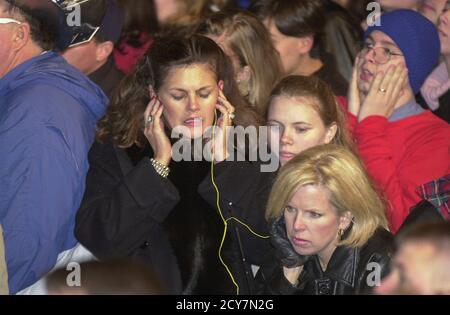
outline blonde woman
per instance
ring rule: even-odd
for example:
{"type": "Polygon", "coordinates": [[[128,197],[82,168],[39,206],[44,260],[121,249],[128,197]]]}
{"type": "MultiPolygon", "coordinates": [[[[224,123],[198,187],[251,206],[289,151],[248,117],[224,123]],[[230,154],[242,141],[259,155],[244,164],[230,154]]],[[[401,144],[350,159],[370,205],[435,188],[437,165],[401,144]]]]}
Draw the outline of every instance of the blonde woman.
{"type": "Polygon", "coordinates": [[[266,217],[271,222],[270,233],[277,258],[269,258],[257,275],[262,292],[272,294],[294,294],[335,295],[364,293],[376,286],[387,271],[391,253],[392,235],[386,230],[387,224],[384,204],[377,194],[368,178],[360,161],[354,154],[341,146],[329,144],[312,148],[295,157],[283,167],[277,177],[271,192],[267,206],[266,217]]]}
{"type": "Polygon", "coordinates": [[[212,39],[221,46],[224,51],[232,61],[235,78],[242,95],[247,98],[248,102],[263,116],[266,114],[266,108],[271,90],[281,77],[282,73],[281,61],[277,52],[272,44],[269,34],[262,23],[254,16],[249,13],[241,11],[227,11],[214,14],[201,24],[198,31],[212,39]]]}

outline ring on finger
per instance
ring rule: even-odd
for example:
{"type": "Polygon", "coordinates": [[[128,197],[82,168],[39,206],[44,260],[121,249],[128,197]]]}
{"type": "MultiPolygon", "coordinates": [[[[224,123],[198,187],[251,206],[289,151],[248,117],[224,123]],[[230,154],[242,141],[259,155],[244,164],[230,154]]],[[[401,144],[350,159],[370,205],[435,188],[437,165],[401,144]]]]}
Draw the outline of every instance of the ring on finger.
{"type": "Polygon", "coordinates": [[[146,125],[150,125],[151,124],[154,122],[154,119],[153,115],[149,115],[146,121],[146,125]]]}
{"type": "Polygon", "coordinates": [[[384,88],[380,88],[378,89],[381,93],[385,94],[387,91],[388,90],[384,88]]]}

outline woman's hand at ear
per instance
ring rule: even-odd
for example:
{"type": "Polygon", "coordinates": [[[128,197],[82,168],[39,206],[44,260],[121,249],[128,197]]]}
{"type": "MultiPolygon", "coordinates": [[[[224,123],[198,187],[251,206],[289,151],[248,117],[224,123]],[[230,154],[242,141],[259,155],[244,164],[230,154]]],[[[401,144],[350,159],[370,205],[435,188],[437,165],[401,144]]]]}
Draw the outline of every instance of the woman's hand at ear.
{"type": "Polygon", "coordinates": [[[216,105],[216,109],[220,111],[221,115],[217,122],[217,128],[215,129],[214,142],[214,160],[216,164],[225,160],[229,157],[230,153],[228,150],[228,145],[231,128],[233,124],[232,119],[233,121],[235,109],[227,99],[223,93],[222,89],[219,89],[218,102],[216,105]]]}
{"type": "Polygon", "coordinates": [[[172,158],[172,146],[168,137],[165,132],[164,124],[161,118],[163,110],[163,106],[156,94],[152,91],[150,91],[151,99],[144,113],[144,119],[145,125],[144,134],[149,142],[151,146],[154,153],[153,158],[157,161],[167,166],[168,166],[172,158]]]}

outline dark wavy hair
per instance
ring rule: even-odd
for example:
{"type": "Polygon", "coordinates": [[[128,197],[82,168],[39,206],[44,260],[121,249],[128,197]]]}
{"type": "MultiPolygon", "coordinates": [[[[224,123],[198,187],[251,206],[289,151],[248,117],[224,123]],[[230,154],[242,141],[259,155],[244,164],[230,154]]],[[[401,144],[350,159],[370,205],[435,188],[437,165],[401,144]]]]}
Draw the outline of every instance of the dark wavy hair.
{"type": "Polygon", "coordinates": [[[230,61],[214,41],[201,35],[194,35],[187,38],[157,38],[154,45],[141,60],[134,71],[123,80],[115,94],[105,116],[98,123],[96,138],[100,143],[110,139],[117,145],[121,147],[129,147],[135,144],[142,147],[147,141],[143,133],[144,125],[143,114],[150,100],[149,91],[151,85],[157,93],[163,84],[170,70],[175,67],[186,66],[197,64],[207,64],[216,75],[217,81],[224,80],[224,94],[236,110],[236,117],[234,121],[236,125],[246,126],[253,125],[258,126],[261,120],[257,113],[249,106],[241,96],[234,81],[234,74],[230,61]]]}
{"type": "Polygon", "coordinates": [[[310,52],[311,57],[318,59],[324,59],[323,44],[323,35],[325,23],[325,9],[323,0],[261,0],[252,6],[251,11],[257,15],[260,20],[272,19],[279,32],[287,36],[302,38],[300,37],[313,36],[314,40],[314,44],[310,52]]]}

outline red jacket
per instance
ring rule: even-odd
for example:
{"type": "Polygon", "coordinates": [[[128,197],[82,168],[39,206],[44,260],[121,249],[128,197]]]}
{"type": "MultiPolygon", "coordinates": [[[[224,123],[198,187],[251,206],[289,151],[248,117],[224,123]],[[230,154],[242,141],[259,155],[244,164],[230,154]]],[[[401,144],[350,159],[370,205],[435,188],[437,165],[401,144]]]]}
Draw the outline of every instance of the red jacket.
{"type": "Polygon", "coordinates": [[[409,209],[422,200],[415,189],[421,185],[448,174],[450,166],[450,125],[437,117],[429,111],[390,123],[386,117],[378,116],[371,116],[358,123],[357,119],[352,113],[348,116],[350,128],[353,132],[360,155],[373,179],[388,201],[388,215],[391,231],[395,233],[409,213],[409,209]]]}

